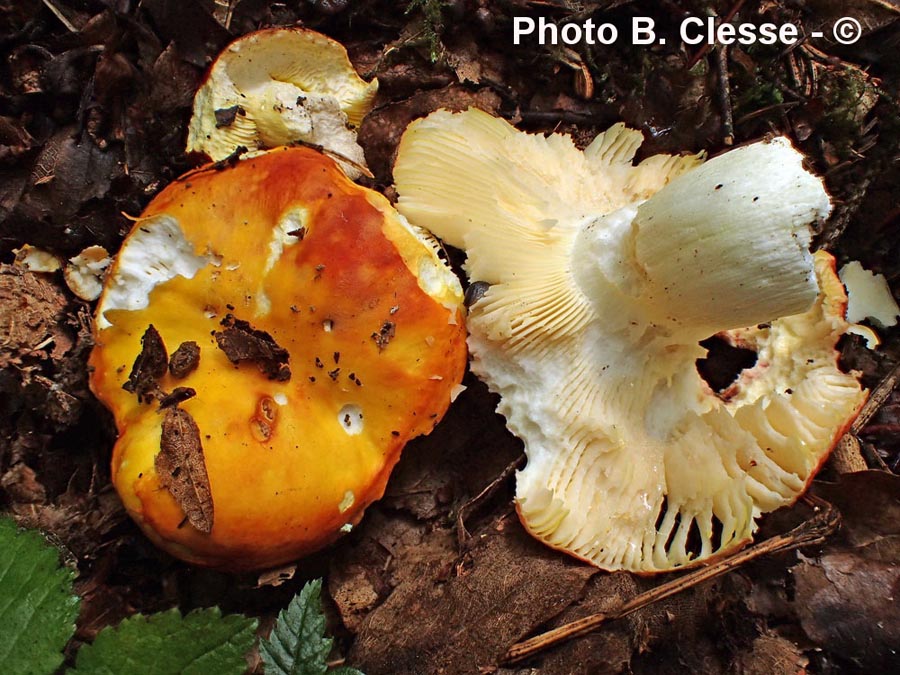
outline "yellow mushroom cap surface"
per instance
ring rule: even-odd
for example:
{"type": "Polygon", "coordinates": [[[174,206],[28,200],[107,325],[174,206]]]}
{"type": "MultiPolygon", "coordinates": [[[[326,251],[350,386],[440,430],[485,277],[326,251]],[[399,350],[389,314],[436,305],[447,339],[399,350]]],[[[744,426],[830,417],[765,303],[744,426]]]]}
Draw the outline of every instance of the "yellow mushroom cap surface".
{"type": "Polygon", "coordinates": [[[186,561],[235,569],[263,568],[281,564],[323,547],[358,522],[367,506],[382,495],[389,474],[407,440],[430,431],[445,412],[465,369],[466,351],[459,281],[438,257],[432,241],[397,214],[382,195],[351,183],[332,160],[308,148],[278,149],[219,170],[209,166],[179,180],[157,196],[135,224],[112,267],[97,313],[91,389],[114,414],[119,434],[112,457],[112,479],[129,513],[157,544],[186,561]],[[214,515],[207,533],[187,521],[185,508],[164,485],[157,468],[167,410],[122,388],[151,324],[171,354],[186,341],[200,346],[197,368],[179,378],[167,371],[156,383],[166,393],[183,386],[197,393],[176,405],[197,423],[214,515]],[[216,340],[234,319],[262,333],[287,352],[290,377],[270,377],[253,361],[232,362],[216,340]]]}

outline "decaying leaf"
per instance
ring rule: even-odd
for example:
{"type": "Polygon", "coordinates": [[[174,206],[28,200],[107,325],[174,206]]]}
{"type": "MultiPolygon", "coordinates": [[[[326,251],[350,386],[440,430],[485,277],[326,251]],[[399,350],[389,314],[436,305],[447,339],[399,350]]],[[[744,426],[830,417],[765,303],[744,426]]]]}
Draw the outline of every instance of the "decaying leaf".
{"type": "Polygon", "coordinates": [[[159,333],[151,323],[141,338],[141,351],[136,358],[129,376],[122,388],[129,392],[137,395],[139,402],[146,402],[153,399],[153,395],[158,388],[157,380],[165,375],[168,367],[168,356],[165,345],[159,333]]]}
{"type": "Polygon", "coordinates": [[[370,168],[379,180],[385,180],[390,176],[397,145],[404,130],[411,121],[436,109],[464,110],[470,107],[476,107],[493,113],[500,109],[501,100],[497,93],[488,87],[474,92],[460,85],[452,85],[443,88],[419,91],[411,98],[376,109],[365,118],[359,132],[360,143],[366,148],[366,157],[370,168]]]}
{"type": "Polygon", "coordinates": [[[501,519],[485,532],[466,559],[447,566],[456,571],[437,581],[426,567],[417,577],[405,579],[383,603],[366,617],[350,655],[350,661],[366,673],[440,673],[458,675],[483,672],[482,668],[494,667],[508,645],[556,615],[580,596],[594,569],[571,561],[532,542],[517,523],[501,519]]]}
{"type": "Polygon", "coordinates": [[[287,350],[277,344],[273,337],[267,332],[252,328],[248,322],[237,319],[229,313],[221,322],[226,329],[215,333],[216,344],[224,351],[228,359],[235,364],[245,361],[254,362],[262,373],[270,379],[278,381],[286,381],[290,379],[291,373],[288,363],[289,357],[287,350]]]}
{"type": "Polygon", "coordinates": [[[168,408],[163,422],[160,449],[155,459],[155,466],[161,483],[174,497],[184,512],[189,523],[198,530],[208,534],[213,529],[214,509],[203,452],[199,428],[193,418],[187,411],[175,407],[168,408]]]}
{"type": "Polygon", "coordinates": [[[842,476],[839,484],[817,486],[817,493],[822,494],[839,508],[843,517],[843,528],[819,557],[803,557],[792,573],[795,585],[795,610],[804,632],[817,644],[825,645],[861,672],[889,672],[900,668],[900,656],[896,647],[900,642],[900,604],[895,597],[900,589],[900,570],[897,563],[900,558],[900,477],[881,471],[866,471],[842,476]]]}

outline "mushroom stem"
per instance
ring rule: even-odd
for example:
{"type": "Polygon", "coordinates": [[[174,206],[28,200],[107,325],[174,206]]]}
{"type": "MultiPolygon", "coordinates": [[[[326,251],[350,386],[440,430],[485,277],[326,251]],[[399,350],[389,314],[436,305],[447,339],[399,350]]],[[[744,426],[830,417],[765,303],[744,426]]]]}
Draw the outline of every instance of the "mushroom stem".
{"type": "Polygon", "coordinates": [[[588,218],[582,223],[572,246],[572,270],[583,292],[605,310],[609,309],[611,285],[629,297],[629,304],[641,310],[639,317],[628,317],[643,324],[661,326],[692,341],[724,330],[753,325],[808,311],[818,294],[813,258],[809,251],[810,223],[828,217],[830,202],[820,180],[803,169],[800,155],[782,138],[736,149],[678,177],[643,203],[628,205],[606,215],[588,218]],[[784,186],[790,186],[796,197],[783,199],[784,186]]]}
{"type": "Polygon", "coordinates": [[[825,219],[832,210],[821,180],[804,170],[801,156],[784,137],[732,150],[677,178],[640,206],[634,220],[635,256],[647,279],[646,300],[665,314],[668,321],[694,325],[708,333],[766,322],[778,317],[801,313],[812,307],[818,293],[813,260],[809,252],[810,226],[825,219]]]}
{"type": "Polygon", "coordinates": [[[801,157],[784,138],[736,149],[676,178],[646,201],[636,201],[604,215],[584,217],[575,227],[577,233],[572,240],[569,267],[582,293],[611,324],[634,327],[629,332],[653,331],[687,344],[722,331],[759,324],[808,311],[818,294],[814,260],[809,251],[810,223],[828,216],[831,203],[819,179],[803,170],[801,157]],[[783,197],[784,186],[789,186],[798,197],[788,200],[783,197]]]}

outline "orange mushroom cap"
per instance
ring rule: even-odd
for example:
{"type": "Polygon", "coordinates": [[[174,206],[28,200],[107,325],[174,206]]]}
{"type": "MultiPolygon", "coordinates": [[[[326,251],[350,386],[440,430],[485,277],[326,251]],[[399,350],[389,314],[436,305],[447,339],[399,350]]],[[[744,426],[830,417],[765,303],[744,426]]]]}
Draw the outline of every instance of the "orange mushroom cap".
{"type": "Polygon", "coordinates": [[[235,569],[263,568],[282,564],[323,547],[359,521],[365,508],[382,495],[388,476],[407,440],[430,431],[445,412],[465,370],[466,352],[459,283],[438,256],[432,241],[397,214],[382,195],[349,182],[333,161],[308,148],[282,148],[218,170],[212,165],[183,178],[160,193],[137,221],[112,268],[97,312],[96,345],[91,357],[93,391],[114,414],[119,434],[112,460],[113,481],[129,513],[155,543],[186,561],[235,569]],[[173,409],[187,412],[197,427],[213,510],[211,519],[199,525],[159,471],[163,426],[173,409]],[[199,345],[199,363],[180,378],[167,371],[154,382],[161,391],[192,388],[197,395],[163,410],[154,396],[138,396],[124,389],[148,326],[153,325],[170,354],[187,341],[199,345]],[[267,335],[288,356],[275,375],[250,359],[233,363],[219,344],[229,325],[267,335]]]}

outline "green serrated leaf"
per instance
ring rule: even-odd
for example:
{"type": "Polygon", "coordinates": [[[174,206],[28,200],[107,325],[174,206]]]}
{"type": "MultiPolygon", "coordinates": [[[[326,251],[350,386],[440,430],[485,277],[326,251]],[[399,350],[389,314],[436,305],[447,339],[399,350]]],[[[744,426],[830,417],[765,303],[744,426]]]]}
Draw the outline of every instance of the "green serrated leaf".
{"type": "Polygon", "coordinates": [[[333,640],[325,635],[325,619],[321,604],[321,589],[322,583],[320,579],[307,583],[280,614],[269,638],[260,640],[259,652],[264,663],[267,675],[324,675],[328,670],[326,660],[331,649],[333,640]]]}
{"type": "Polygon", "coordinates": [[[257,621],[240,615],[223,616],[217,607],[194,611],[183,617],[177,609],[146,616],[138,615],[125,619],[118,626],[107,628],[99,633],[93,644],[83,646],[78,653],[74,675],[130,675],[138,673],[142,675],[240,675],[246,671],[247,665],[244,657],[253,645],[257,621]]]}
{"type": "Polygon", "coordinates": [[[47,543],[38,532],[20,531],[11,519],[3,517],[0,521],[0,661],[2,672],[26,675],[45,675],[54,672],[63,661],[63,648],[74,633],[80,600],[73,594],[74,571],[60,566],[58,550],[47,543]]]}

